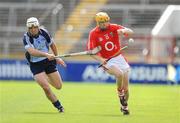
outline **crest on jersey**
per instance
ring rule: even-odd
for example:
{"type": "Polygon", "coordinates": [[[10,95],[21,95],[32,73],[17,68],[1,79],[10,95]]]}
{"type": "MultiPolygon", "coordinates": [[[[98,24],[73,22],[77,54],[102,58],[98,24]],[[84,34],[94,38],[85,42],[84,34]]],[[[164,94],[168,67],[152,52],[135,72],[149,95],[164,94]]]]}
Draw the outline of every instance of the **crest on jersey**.
{"type": "Polygon", "coordinates": [[[99,40],[100,42],[104,40],[103,39],[102,37],[99,37],[99,40]]]}
{"type": "Polygon", "coordinates": [[[110,34],[113,38],[114,36],[113,32],[110,32],[110,34]]]}

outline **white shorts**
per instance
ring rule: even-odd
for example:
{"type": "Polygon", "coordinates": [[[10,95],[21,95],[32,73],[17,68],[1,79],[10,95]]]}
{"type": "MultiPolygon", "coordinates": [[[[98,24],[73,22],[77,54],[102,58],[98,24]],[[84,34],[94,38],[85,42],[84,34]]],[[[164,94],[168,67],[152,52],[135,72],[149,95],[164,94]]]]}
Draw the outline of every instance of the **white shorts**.
{"type": "Polygon", "coordinates": [[[112,66],[114,66],[118,69],[123,72],[129,72],[130,70],[130,66],[129,65],[123,56],[121,54],[117,56],[110,59],[107,63],[108,64],[103,65],[108,69],[112,66]]]}

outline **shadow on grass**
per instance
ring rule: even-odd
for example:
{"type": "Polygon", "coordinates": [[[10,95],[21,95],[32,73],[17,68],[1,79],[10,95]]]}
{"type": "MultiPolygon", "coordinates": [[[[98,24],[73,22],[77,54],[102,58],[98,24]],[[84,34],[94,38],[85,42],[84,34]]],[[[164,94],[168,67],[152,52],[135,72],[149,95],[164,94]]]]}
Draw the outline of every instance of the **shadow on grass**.
{"type": "MultiPolygon", "coordinates": [[[[105,114],[101,113],[103,114],[98,114],[94,113],[96,114],[84,113],[69,113],[70,115],[75,116],[80,116],[78,115],[85,116],[98,117],[124,117],[124,115],[120,114],[105,114]]],[[[128,116],[128,115],[127,114],[127,116],[128,116]]]]}
{"type": "Polygon", "coordinates": [[[100,117],[98,116],[102,117],[100,116],[105,117],[122,117],[124,115],[118,114],[86,114],[90,116],[95,116],[100,117]]]}
{"type": "Polygon", "coordinates": [[[25,114],[31,114],[36,115],[36,114],[49,115],[62,114],[58,112],[22,112],[25,114]]]}
{"type": "Polygon", "coordinates": [[[102,114],[104,113],[100,114],[98,114],[94,113],[96,114],[88,113],[80,113],[66,112],[62,113],[56,112],[23,112],[24,114],[37,115],[51,115],[64,114],[65,116],[65,114],[73,116],[83,116],[98,117],[128,117],[132,115],[127,115],[125,116],[121,114],[102,114]]]}

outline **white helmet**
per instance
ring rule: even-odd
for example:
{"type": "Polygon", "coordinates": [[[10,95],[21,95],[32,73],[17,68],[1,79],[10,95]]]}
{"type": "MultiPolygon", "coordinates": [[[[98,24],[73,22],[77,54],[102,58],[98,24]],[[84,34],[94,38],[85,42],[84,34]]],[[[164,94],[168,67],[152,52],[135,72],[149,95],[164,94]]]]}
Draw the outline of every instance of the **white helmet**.
{"type": "Polygon", "coordinates": [[[33,26],[38,26],[39,28],[39,23],[38,19],[34,17],[31,17],[27,19],[26,26],[29,28],[33,26]]]}

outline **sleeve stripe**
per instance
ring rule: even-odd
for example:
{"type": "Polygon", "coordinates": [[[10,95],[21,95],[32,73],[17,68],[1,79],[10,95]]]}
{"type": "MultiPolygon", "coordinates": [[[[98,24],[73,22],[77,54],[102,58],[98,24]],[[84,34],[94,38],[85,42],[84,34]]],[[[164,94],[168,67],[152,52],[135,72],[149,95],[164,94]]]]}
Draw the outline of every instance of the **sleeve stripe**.
{"type": "Polygon", "coordinates": [[[50,46],[50,44],[51,44],[53,40],[51,36],[48,31],[44,29],[40,29],[42,33],[42,34],[45,38],[50,46]]]}
{"type": "Polygon", "coordinates": [[[24,34],[23,41],[23,42],[25,49],[29,48],[30,47],[34,47],[30,42],[29,38],[27,34],[24,34]]]}
{"type": "Polygon", "coordinates": [[[24,34],[23,40],[24,46],[28,45],[27,41],[26,40],[26,36],[24,34]]]}

